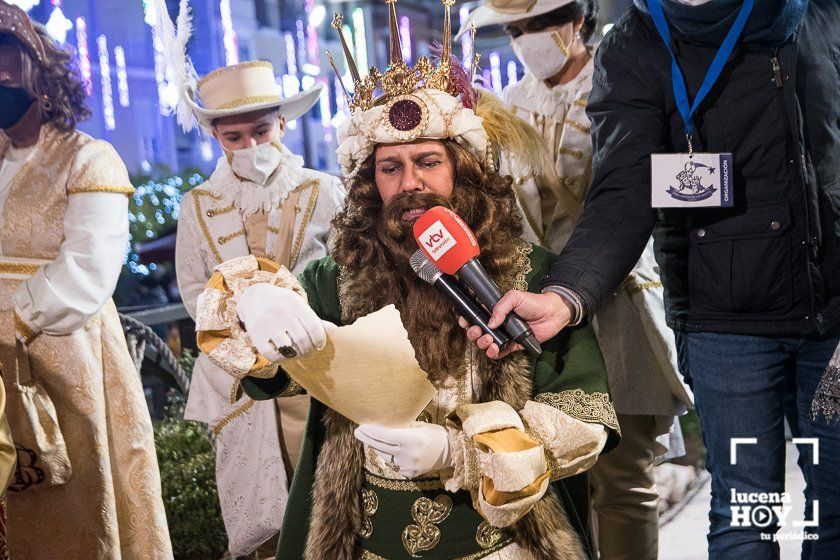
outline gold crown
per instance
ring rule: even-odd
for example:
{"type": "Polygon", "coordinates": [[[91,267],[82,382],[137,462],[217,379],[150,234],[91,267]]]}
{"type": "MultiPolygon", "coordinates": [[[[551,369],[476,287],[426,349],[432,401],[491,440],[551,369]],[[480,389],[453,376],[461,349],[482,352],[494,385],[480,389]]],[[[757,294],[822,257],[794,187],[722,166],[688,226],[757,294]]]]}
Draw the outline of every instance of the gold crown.
{"type": "MultiPolygon", "coordinates": [[[[342,30],[343,17],[336,13],[331,26],[337,30],[354,87],[352,97],[345,89],[344,93],[350,110],[358,108],[364,111],[386,102],[390,99],[411,93],[423,88],[431,88],[457,96],[458,92],[451,76],[451,22],[450,9],[456,0],[442,0],[445,10],[441,60],[435,65],[427,56],[421,56],[413,67],[406,64],[402,57],[401,41],[395,6],[396,0],[384,0],[389,6],[390,50],[390,63],[384,74],[374,66],[370,68],[367,77],[361,78],[342,30]]],[[[340,75],[331,54],[327,51],[327,56],[340,81],[340,75]]]]}

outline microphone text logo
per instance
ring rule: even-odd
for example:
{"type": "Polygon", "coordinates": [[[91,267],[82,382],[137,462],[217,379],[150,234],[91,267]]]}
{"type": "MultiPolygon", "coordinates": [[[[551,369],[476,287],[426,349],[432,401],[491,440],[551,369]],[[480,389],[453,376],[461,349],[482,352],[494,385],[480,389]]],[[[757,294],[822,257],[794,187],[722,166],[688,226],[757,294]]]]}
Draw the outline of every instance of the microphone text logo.
{"type": "Polygon", "coordinates": [[[419,241],[423,246],[429,256],[436,261],[457,244],[456,240],[445,227],[439,219],[426,229],[418,238],[419,241]]]}

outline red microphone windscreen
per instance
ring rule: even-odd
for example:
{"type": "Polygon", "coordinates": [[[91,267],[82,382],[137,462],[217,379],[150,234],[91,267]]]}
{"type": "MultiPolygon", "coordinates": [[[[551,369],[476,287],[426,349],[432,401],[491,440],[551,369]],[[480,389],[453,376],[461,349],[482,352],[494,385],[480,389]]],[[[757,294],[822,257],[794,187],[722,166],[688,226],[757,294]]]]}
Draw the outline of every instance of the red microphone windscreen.
{"type": "Polygon", "coordinates": [[[479,247],[475,236],[467,224],[454,212],[442,206],[436,206],[426,211],[415,223],[413,227],[413,232],[418,245],[443,273],[453,275],[466,263],[479,255],[479,247]]]}

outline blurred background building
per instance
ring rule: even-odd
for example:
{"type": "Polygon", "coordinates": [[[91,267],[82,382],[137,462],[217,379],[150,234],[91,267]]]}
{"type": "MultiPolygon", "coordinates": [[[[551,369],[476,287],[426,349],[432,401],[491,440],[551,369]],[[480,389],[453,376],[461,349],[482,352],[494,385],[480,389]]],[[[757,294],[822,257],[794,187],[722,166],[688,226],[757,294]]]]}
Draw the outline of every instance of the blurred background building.
{"type": "MultiPolygon", "coordinates": [[[[152,5],[145,0],[10,0],[28,10],[33,18],[45,24],[54,38],[74,50],[81,74],[87,79],[93,118],[80,127],[88,133],[113,143],[134,175],[153,175],[158,168],[180,173],[188,169],[209,173],[220,153],[211,138],[196,131],[185,135],[165,109],[177,99],[177,92],[164,78],[160,46],[149,24],[152,5]]],[[[343,94],[324,54],[329,48],[344,72],[343,56],[330,22],[335,11],[344,14],[344,29],[361,69],[386,62],[388,43],[387,9],[383,1],[250,0],[191,0],[195,30],[189,51],[200,76],[220,66],[246,60],[261,59],[271,61],[287,96],[320,81],[328,85],[319,105],[303,119],[291,124],[286,140],[292,150],[304,155],[309,166],[335,172],[335,128],[343,119],[343,94]]],[[[441,39],[442,13],[440,0],[400,0],[397,7],[405,59],[411,61],[429,52],[433,42],[441,39]]],[[[498,91],[523,73],[512,53],[507,38],[500,28],[480,31],[475,49],[482,54],[481,75],[486,85],[498,91]]],[[[631,0],[603,0],[600,4],[602,27],[615,21],[627,8],[631,0]]],[[[453,8],[453,27],[457,27],[480,2],[458,2],[453,8]]],[[[468,58],[473,49],[467,36],[452,46],[454,54],[468,58]]],[[[179,0],[166,0],[171,16],[176,19],[179,0]]]]}

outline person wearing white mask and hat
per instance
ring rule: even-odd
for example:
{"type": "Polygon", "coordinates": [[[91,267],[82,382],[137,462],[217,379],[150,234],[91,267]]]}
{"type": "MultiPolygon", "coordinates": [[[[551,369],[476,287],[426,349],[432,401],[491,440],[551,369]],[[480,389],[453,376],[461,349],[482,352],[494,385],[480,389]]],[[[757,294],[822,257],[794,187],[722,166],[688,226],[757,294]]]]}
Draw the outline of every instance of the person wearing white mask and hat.
{"type": "MultiPolygon", "coordinates": [[[[218,265],[241,256],[252,266],[267,259],[299,274],[309,261],[327,256],[330,221],[343,205],[345,192],[339,178],[304,167],[303,158],[291,152],[282,142],[287,123],[307,113],[318,101],[324,86],[319,85],[284,99],[271,62],[250,61],[216,69],[199,80],[185,51],[191,30],[188,14],[179,15],[177,33],[164,6],[158,9],[157,28],[166,48],[167,70],[183,94],[176,109],[179,121],[186,130],[198,125],[217,140],[224,153],[207,181],[183,195],[176,246],[176,267],[179,289],[188,312],[193,318],[205,303],[199,296],[218,265]]],[[[300,448],[310,398],[296,385],[272,401],[256,402],[246,396],[239,396],[228,372],[243,357],[225,346],[196,358],[184,418],[207,423],[216,436],[218,493],[232,556],[261,555],[261,545],[274,552],[272,540],[282,522],[289,485],[300,448]]]]}
{"type": "MultiPolygon", "coordinates": [[[[603,559],[646,559],[658,557],[658,494],[653,475],[654,461],[683,454],[682,435],[675,417],[692,405],[691,395],[678,373],[673,332],[665,326],[662,289],[650,242],[636,267],[615,294],[598,311],[594,324],[605,361],[623,437],[619,446],[611,453],[603,456],[590,472],[593,508],[597,517],[597,541],[603,559]]],[[[503,90],[504,102],[511,111],[534,126],[543,137],[553,157],[555,177],[528,168],[502,155],[501,168],[508,167],[517,187],[517,198],[527,222],[524,235],[558,253],[563,249],[580,214],[591,180],[592,156],[589,122],[585,110],[592,85],[595,46],[588,43],[595,29],[597,6],[593,0],[490,0],[471,14],[470,22],[477,27],[502,25],[510,36],[512,49],[526,70],[523,79],[503,90]]],[[[473,326],[471,339],[480,337],[473,326]]]]}
{"type": "MultiPolygon", "coordinates": [[[[195,317],[200,294],[218,264],[236,257],[250,255],[278,262],[294,273],[300,273],[308,262],[327,255],[330,221],[343,204],[345,192],[339,178],[303,167],[303,159],[281,143],[287,122],[301,116],[317,102],[323,87],[318,86],[286,99],[280,97],[271,62],[253,61],[215,70],[198,83],[198,93],[203,105],[191,102],[200,124],[216,138],[224,152],[209,180],[183,196],[176,250],[176,267],[180,292],[190,314],[195,317]]],[[[257,403],[246,396],[238,398],[232,393],[230,376],[222,370],[228,361],[220,356],[201,354],[196,363],[184,418],[209,423],[217,437],[217,474],[221,505],[231,543],[231,551],[244,553],[261,544],[263,537],[238,539],[252,528],[245,525],[245,511],[238,511],[236,504],[249,496],[257,509],[266,496],[285,495],[299,450],[310,399],[298,387],[272,402],[257,403]],[[247,457],[248,468],[273,470],[274,488],[254,491],[248,480],[243,486],[241,457],[247,457]]],[[[267,537],[278,530],[283,511],[275,501],[264,514],[275,519],[263,536],[267,537]]]]}

